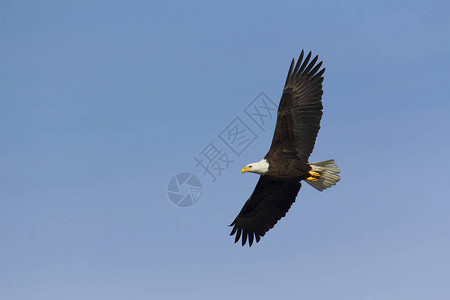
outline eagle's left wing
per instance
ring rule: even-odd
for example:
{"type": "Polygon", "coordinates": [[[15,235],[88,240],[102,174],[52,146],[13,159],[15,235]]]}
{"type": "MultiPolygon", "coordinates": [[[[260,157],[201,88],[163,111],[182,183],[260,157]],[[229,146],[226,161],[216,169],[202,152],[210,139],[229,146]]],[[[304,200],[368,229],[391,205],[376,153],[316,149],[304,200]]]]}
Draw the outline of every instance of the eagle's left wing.
{"type": "Polygon", "coordinates": [[[234,226],[230,235],[236,234],[235,243],[242,237],[242,245],[245,245],[248,238],[249,246],[251,246],[255,238],[257,243],[263,235],[268,231],[283,217],[284,217],[294,202],[301,186],[301,182],[280,181],[261,176],[252,194],[245,204],[236,218],[230,226],[234,226]]]}
{"type": "Polygon", "coordinates": [[[321,70],[322,62],[317,63],[318,55],[311,60],[311,51],[303,61],[304,51],[302,51],[297,63],[293,59],[290,67],[283,92],[278,109],[276,126],[271,147],[266,156],[270,156],[276,153],[291,152],[295,151],[303,162],[308,162],[309,157],[314,147],[316,138],[319,130],[323,107],[321,101],[323,92],[322,87],[324,68],[321,70]]]}

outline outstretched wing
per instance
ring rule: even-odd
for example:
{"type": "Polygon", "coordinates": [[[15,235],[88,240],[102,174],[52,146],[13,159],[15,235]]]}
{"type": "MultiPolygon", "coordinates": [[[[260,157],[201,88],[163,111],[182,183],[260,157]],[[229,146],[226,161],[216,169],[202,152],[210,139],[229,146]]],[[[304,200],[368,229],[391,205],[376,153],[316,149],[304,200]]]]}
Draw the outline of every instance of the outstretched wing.
{"type": "Polygon", "coordinates": [[[269,230],[283,217],[284,217],[294,202],[301,186],[301,182],[294,182],[280,181],[261,176],[252,194],[245,204],[236,218],[230,226],[234,226],[230,235],[236,234],[235,243],[242,237],[242,245],[245,245],[248,238],[249,246],[251,246],[255,238],[257,243],[263,235],[269,230]]]}
{"type": "Polygon", "coordinates": [[[304,51],[302,51],[294,69],[295,60],[293,59],[288,73],[282,97],[278,109],[277,122],[271,147],[266,157],[276,152],[296,152],[303,162],[307,162],[310,155],[313,150],[318,132],[320,128],[320,124],[323,106],[321,100],[323,92],[322,87],[324,68],[319,71],[322,61],[317,64],[318,56],[314,57],[310,63],[311,51],[303,61],[304,51]]]}

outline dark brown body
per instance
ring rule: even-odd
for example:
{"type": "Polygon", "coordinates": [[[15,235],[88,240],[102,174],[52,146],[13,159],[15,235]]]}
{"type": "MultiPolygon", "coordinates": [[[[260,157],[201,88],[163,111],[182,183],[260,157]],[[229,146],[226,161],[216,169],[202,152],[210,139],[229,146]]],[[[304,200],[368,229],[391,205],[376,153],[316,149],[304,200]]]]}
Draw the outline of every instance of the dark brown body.
{"type": "Polygon", "coordinates": [[[290,156],[280,160],[271,160],[270,158],[266,158],[269,164],[269,171],[263,176],[273,178],[277,180],[290,181],[297,181],[304,180],[310,176],[309,172],[311,169],[310,165],[301,161],[298,157],[294,157],[290,156]]]}

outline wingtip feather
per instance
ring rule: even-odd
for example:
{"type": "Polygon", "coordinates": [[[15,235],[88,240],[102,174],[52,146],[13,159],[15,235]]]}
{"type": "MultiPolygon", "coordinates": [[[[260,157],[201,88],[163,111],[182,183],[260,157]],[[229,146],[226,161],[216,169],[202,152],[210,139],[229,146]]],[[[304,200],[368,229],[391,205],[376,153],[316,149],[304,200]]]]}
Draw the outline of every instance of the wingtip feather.
{"type": "Polygon", "coordinates": [[[291,63],[287,76],[285,84],[286,86],[290,80],[290,79],[292,75],[292,71],[294,66],[295,61],[294,57],[291,62],[291,63]]]}

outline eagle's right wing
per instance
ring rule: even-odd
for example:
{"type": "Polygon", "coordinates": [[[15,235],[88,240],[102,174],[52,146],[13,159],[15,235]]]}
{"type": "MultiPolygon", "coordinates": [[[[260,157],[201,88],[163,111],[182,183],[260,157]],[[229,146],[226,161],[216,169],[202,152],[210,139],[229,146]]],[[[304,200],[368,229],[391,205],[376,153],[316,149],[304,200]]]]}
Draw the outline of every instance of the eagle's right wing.
{"type": "Polygon", "coordinates": [[[301,186],[301,182],[278,181],[261,176],[251,196],[244,205],[242,209],[236,218],[230,226],[234,226],[230,235],[236,234],[235,243],[242,237],[242,245],[245,245],[248,238],[249,246],[251,246],[255,237],[257,243],[260,239],[268,231],[283,217],[284,217],[294,202],[301,186]]]}

